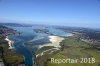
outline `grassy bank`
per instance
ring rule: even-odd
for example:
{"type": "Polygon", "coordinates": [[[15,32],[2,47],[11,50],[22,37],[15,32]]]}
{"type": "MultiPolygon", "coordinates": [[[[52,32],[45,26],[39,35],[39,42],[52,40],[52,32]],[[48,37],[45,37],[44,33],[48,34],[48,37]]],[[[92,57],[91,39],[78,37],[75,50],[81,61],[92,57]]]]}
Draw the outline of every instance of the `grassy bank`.
{"type": "Polygon", "coordinates": [[[80,40],[78,37],[72,36],[73,37],[69,37],[62,41],[61,44],[62,47],[60,51],[52,53],[53,54],[46,54],[43,56],[38,58],[38,59],[40,62],[38,66],[100,66],[100,53],[98,49],[94,48],[92,44],[88,43],[85,42],[80,40]],[[78,63],[80,62],[76,63],[61,63],[59,64],[55,63],[51,63],[51,58],[60,59],[75,58],[79,59],[81,62],[80,58],[95,58],[96,60],[96,62],[94,63],[78,63]]]}
{"type": "Polygon", "coordinates": [[[19,66],[17,65],[23,62],[23,58],[20,54],[16,53],[14,49],[8,49],[9,46],[7,41],[3,40],[6,38],[2,37],[4,38],[0,37],[0,59],[4,60],[1,62],[3,62],[5,66],[19,66]]]}

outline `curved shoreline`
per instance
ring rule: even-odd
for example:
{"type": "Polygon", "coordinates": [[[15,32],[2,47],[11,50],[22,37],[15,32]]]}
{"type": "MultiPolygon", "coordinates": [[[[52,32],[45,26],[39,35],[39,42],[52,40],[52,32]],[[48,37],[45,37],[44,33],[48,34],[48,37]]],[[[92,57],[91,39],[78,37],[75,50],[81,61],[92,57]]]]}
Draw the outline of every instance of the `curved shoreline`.
{"type": "MultiPolygon", "coordinates": [[[[57,48],[58,48],[62,47],[60,46],[60,42],[61,42],[66,38],[59,36],[52,35],[47,37],[50,39],[48,40],[52,43],[42,44],[44,45],[39,45],[39,49],[45,46],[53,46],[57,48]]],[[[72,36],[75,34],[70,34],[70,33],[66,35],[67,37],[72,36]]]]}
{"type": "Polygon", "coordinates": [[[8,43],[9,47],[8,49],[13,49],[12,45],[13,45],[14,42],[8,38],[8,37],[7,35],[5,39],[8,43]]]}
{"type": "MultiPolygon", "coordinates": [[[[56,36],[50,35],[52,36],[48,36],[49,40],[51,43],[48,43],[43,45],[39,45],[39,47],[37,48],[41,49],[42,47],[49,46],[53,46],[54,48],[46,50],[36,55],[36,57],[44,55],[44,53],[50,50],[55,49],[55,51],[59,50],[60,50],[60,46],[61,48],[60,43],[61,42],[64,40],[65,40],[65,38],[60,36],[56,36]]],[[[67,37],[73,36],[75,34],[67,34],[67,37]]],[[[49,53],[51,54],[53,52],[55,52],[53,51],[51,52],[49,53]]]]}
{"type": "Polygon", "coordinates": [[[45,46],[53,46],[57,48],[60,48],[60,42],[65,39],[63,37],[55,36],[48,36],[49,40],[51,43],[48,43],[43,45],[39,45],[39,49],[45,46]]]}

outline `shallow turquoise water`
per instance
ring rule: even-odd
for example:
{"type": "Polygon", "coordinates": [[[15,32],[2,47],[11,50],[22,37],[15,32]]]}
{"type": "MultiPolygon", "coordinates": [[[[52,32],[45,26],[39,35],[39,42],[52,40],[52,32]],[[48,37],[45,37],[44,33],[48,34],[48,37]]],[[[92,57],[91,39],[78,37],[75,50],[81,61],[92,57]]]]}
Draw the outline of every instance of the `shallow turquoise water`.
{"type": "MultiPolygon", "coordinates": [[[[49,41],[48,37],[49,35],[48,34],[40,33],[36,33],[32,30],[38,28],[45,28],[42,26],[34,26],[32,27],[10,27],[12,28],[16,30],[18,30],[16,31],[23,33],[20,35],[10,35],[9,38],[14,41],[14,48],[17,50],[15,51],[23,55],[25,59],[25,66],[34,66],[33,62],[34,60],[32,59],[34,59],[33,55],[34,57],[33,53],[35,53],[34,47],[31,52],[29,49],[25,44],[26,42],[28,45],[28,41],[32,40],[32,42],[33,46],[42,44],[50,42],[49,41]]],[[[68,34],[64,32],[58,29],[57,29],[50,27],[46,29],[50,30],[48,31],[54,35],[63,36],[64,36],[68,34]]]]}

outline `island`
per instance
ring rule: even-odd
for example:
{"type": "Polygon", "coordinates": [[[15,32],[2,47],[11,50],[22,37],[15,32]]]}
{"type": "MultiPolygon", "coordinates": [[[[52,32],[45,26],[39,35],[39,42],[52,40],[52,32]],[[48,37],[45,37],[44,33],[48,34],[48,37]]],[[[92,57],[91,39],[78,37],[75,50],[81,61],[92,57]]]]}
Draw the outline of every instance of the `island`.
{"type": "Polygon", "coordinates": [[[32,29],[37,33],[48,33],[49,31],[50,30],[43,28],[45,29],[39,28],[40,29],[36,28],[38,29],[32,29]]]}
{"type": "Polygon", "coordinates": [[[52,32],[51,34],[47,28],[37,28],[32,30],[35,31],[37,33],[45,33],[46,34],[53,35],[52,32]]]}

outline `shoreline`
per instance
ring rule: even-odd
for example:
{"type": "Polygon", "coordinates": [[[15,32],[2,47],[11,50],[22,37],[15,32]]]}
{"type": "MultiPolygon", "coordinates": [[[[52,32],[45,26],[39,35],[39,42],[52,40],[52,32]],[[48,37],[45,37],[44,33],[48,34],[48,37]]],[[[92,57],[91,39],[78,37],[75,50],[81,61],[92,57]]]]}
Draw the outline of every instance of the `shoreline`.
{"type": "Polygon", "coordinates": [[[7,35],[5,39],[8,43],[9,47],[8,49],[13,49],[12,45],[13,45],[14,42],[8,38],[8,37],[7,35]]]}
{"type": "Polygon", "coordinates": [[[69,33],[68,32],[67,37],[73,36],[75,34],[69,33]]]}
{"type": "MultiPolygon", "coordinates": [[[[61,43],[59,42],[63,42],[61,41],[65,40],[65,37],[58,36],[52,35],[47,37],[50,39],[48,40],[52,43],[47,43],[43,45],[39,45],[38,49],[40,49],[47,46],[53,46],[54,48],[46,50],[36,55],[36,57],[44,55],[45,52],[50,50],[55,49],[56,52],[58,50],[60,50],[61,46],[60,45],[61,43]]],[[[75,34],[69,34],[71,33],[67,34],[67,37],[73,36],[75,34]]],[[[53,52],[55,52],[53,51],[51,51],[50,54],[53,52]]]]}
{"type": "MultiPolygon", "coordinates": [[[[39,49],[46,46],[54,46],[56,48],[60,48],[61,46],[60,45],[60,41],[61,43],[64,39],[65,41],[65,37],[58,36],[52,35],[51,35],[47,37],[50,39],[48,40],[52,43],[48,43],[41,45],[39,45],[38,49],[39,47],[39,49]]],[[[69,33],[65,36],[68,37],[73,36],[75,34],[69,33]]]]}
{"type": "Polygon", "coordinates": [[[58,48],[62,47],[60,46],[60,42],[63,42],[61,41],[65,39],[63,37],[55,36],[51,35],[53,36],[48,36],[49,40],[51,43],[47,43],[43,45],[39,45],[39,49],[46,46],[53,46],[57,48],[58,48]]]}

